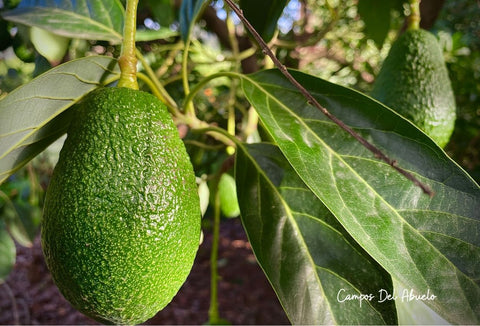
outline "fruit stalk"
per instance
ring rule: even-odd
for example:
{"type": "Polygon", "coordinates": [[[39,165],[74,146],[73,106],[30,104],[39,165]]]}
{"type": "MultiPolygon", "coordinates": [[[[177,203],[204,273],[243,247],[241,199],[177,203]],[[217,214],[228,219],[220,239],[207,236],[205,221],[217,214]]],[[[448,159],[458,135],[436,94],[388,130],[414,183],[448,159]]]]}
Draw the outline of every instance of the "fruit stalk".
{"type": "Polygon", "coordinates": [[[217,268],[218,254],[219,230],[220,224],[220,199],[218,190],[218,186],[215,192],[214,210],[214,214],[213,235],[211,252],[210,261],[211,270],[210,299],[210,305],[208,313],[209,317],[208,324],[212,325],[219,324],[220,316],[219,318],[218,303],[217,293],[218,291],[218,272],[217,268]]]}
{"type": "Polygon", "coordinates": [[[420,18],[421,20],[420,11],[420,4],[421,0],[409,0],[410,11],[411,11],[410,15],[408,18],[408,29],[413,30],[418,30],[420,27],[420,18]]]}
{"type": "Polygon", "coordinates": [[[127,0],[126,5],[125,23],[123,37],[122,50],[119,59],[119,63],[121,74],[118,86],[139,90],[136,73],[137,60],[135,44],[136,24],[136,15],[138,3],[139,0],[127,0]]]}

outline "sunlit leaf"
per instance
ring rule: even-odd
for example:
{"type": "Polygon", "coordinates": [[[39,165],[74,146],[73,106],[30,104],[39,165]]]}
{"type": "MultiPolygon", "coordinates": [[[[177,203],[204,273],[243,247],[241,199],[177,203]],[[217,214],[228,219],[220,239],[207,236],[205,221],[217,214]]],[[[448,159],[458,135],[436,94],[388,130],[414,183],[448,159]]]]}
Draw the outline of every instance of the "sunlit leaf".
{"type": "Polygon", "coordinates": [[[49,32],[43,29],[36,27],[32,27],[30,30],[30,39],[32,43],[40,54],[47,59],[52,62],[58,62],[64,57],[66,52],[68,49],[69,39],[49,32]]]}
{"type": "Polygon", "coordinates": [[[119,0],[52,0],[48,1],[40,0],[23,0],[18,7],[10,11],[2,13],[3,19],[26,25],[39,27],[49,31],[55,34],[71,38],[89,39],[96,40],[107,40],[117,44],[121,42],[123,33],[124,9],[119,0]]]}
{"type": "Polygon", "coordinates": [[[254,144],[247,147],[239,146],[235,166],[239,200],[241,209],[241,218],[256,257],[266,274],[292,323],[301,325],[364,324],[396,324],[395,305],[393,301],[379,302],[379,291],[394,292],[390,275],[377,264],[348,234],[321,202],[306,186],[288,163],[276,146],[264,144],[254,144]],[[359,299],[347,300],[355,295],[359,299]]]}
{"type": "Polygon", "coordinates": [[[87,57],[69,62],[52,69],[12,92],[0,101],[0,183],[44,149],[65,132],[70,119],[70,115],[67,109],[76,103],[87,93],[100,86],[113,82],[119,78],[119,73],[115,58],[97,56],[95,57],[87,57]]]}
{"type": "Polygon", "coordinates": [[[423,301],[449,322],[464,324],[478,324],[480,320],[480,187],[429,138],[412,124],[378,102],[360,93],[299,72],[292,72],[295,78],[312,93],[321,104],[379,148],[433,189],[436,194],[432,199],[411,182],[374,156],[343,130],[306,102],[303,96],[277,71],[273,70],[242,77],[242,83],[245,94],[257,111],[264,125],[290,163],[305,183],[334,215],[354,239],[384,268],[398,281],[418,295],[432,293],[436,298],[423,301]]]}

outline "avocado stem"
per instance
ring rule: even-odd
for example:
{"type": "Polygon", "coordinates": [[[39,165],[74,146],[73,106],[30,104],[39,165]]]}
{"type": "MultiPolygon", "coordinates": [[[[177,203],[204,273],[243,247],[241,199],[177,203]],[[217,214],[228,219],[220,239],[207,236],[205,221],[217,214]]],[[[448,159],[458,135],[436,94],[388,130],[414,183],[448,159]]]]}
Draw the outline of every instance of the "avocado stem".
{"type": "Polygon", "coordinates": [[[409,0],[410,10],[410,15],[408,18],[408,27],[406,27],[410,30],[418,30],[420,27],[420,22],[421,18],[420,13],[420,4],[421,0],[409,0]]]}
{"type": "Polygon", "coordinates": [[[121,72],[120,79],[117,87],[124,87],[139,90],[136,74],[137,72],[137,62],[135,42],[136,28],[136,17],[138,2],[140,0],[127,0],[126,5],[125,21],[121,54],[118,60],[121,72]]]}
{"type": "Polygon", "coordinates": [[[212,245],[211,249],[210,262],[210,278],[211,276],[210,285],[210,305],[208,313],[209,319],[208,324],[213,325],[219,324],[220,319],[219,315],[218,304],[218,265],[217,267],[218,259],[219,231],[220,225],[220,199],[218,189],[218,185],[219,177],[218,177],[215,191],[214,210],[214,216],[212,245]]]}

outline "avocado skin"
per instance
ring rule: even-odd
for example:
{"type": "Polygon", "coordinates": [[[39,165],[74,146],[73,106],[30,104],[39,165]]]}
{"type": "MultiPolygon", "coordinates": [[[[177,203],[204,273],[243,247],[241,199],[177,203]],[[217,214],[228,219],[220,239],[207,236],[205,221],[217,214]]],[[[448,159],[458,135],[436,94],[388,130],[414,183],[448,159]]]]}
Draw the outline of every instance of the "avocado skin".
{"type": "Polygon", "coordinates": [[[139,324],[153,316],[170,302],[189,274],[199,245],[201,216],[194,172],[182,141],[165,106],[150,94],[125,88],[104,88],[91,92],[77,109],[46,194],[42,227],[42,244],[46,262],[56,284],[67,300],[79,311],[100,322],[110,324],[139,324]]]}
{"type": "Polygon", "coordinates": [[[453,131],[456,116],[455,99],[440,45],[434,35],[427,31],[419,29],[417,30],[408,30],[395,41],[387,57],[384,62],[375,82],[371,95],[403,116],[411,121],[433,139],[439,146],[444,147],[448,142],[453,131]]]}

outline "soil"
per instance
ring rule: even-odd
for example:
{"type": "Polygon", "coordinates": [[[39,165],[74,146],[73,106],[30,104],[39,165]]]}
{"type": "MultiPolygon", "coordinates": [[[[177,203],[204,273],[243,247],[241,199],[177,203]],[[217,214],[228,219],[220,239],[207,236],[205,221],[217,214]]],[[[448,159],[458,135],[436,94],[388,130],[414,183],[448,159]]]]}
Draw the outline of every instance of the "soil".
{"type": "MultiPolygon", "coordinates": [[[[218,293],[220,317],[233,324],[277,324],[290,324],[275,294],[255,259],[239,219],[222,220],[219,253],[219,272],[220,276],[218,293]]],[[[92,325],[99,324],[74,309],[62,296],[54,284],[44,262],[38,237],[32,248],[17,247],[17,260],[14,269],[5,283],[0,285],[0,324],[43,325],[92,325]]],[[[210,288],[210,262],[211,232],[205,231],[205,239],[200,248],[192,271],[186,282],[177,295],[169,305],[146,323],[152,325],[159,324],[205,324],[208,320],[210,288]]]]}

